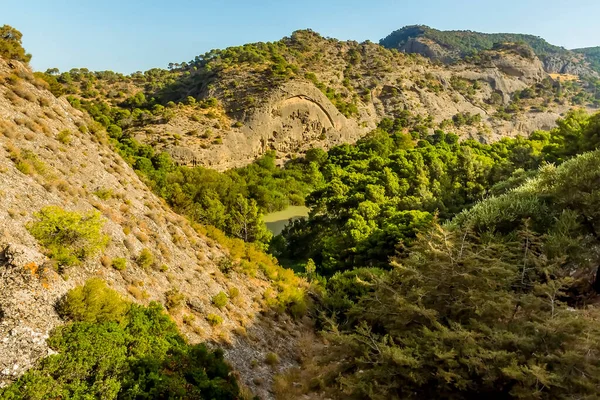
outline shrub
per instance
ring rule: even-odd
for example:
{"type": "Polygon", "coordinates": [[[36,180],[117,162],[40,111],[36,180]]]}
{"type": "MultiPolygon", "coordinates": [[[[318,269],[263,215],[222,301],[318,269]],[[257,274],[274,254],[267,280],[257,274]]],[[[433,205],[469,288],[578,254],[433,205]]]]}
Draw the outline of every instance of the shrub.
{"type": "Polygon", "coordinates": [[[112,261],[112,267],[117,270],[120,271],[125,270],[127,265],[126,259],[124,258],[117,258],[112,261]]]}
{"type": "Polygon", "coordinates": [[[234,299],[238,297],[240,293],[239,289],[235,287],[233,287],[229,289],[229,298],[233,300],[234,299]]]}
{"type": "Polygon", "coordinates": [[[206,317],[207,322],[212,326],[220,325],[223,321],[223,318],[215,314],[211,314],[213,313],[209,314],[206,317]]]}
{"type": "Polygon", "coordinates": [[[265,363],[269,365],[273,366],[279,363],[279,356],[275,353],[271,352],[267,354],[265,358],[265,363]]]}
{"type": "Polygon", "coordinates": [[[113,197],[113,193],[111,189],[101,188],[94,192],[94,196],[95,195],[102,200],[107,200],[113,197]]]}
{"type": "Polygon", "coordinates": [[[0,390],[0,399],[45,399],[49,398],[74,399],[132,399],[136,398],[157,399],[177,398],[182,399],[210,399],[233,400],[242,398],[234,376],[223,358],[223,352],[219,349],[211,351],[204,345],[189,345],[178,332],[175,325],[164,312],[160,305],[152,303],[147,307],[132,305],[121,324],[110,322],[99,323],[77,322],[59,327],[53,332],[47,344],[57,353],[44,359],[13,384],[0,390]]]}
{"type": "Polygon", "coordinates": [[[128,310],[129,305],[121,297],[117,292],[107,287],[106,283],[102,280],[97,278],[92,278],[85,283],[85,285],[70,290],[59,304],[58,310],[61,317],[76,321],[89,322],[95,323],[98,322],[121,321],[128,310]]]}
{"type": "Polygon", "coordinates": [[[222,291],[216,295],[212,298],[212,302],[214,306],[220,309],[221,309],[226,306],[228,302],[228,298],[226,294],[222,291]]]}
{"type": "Polygon", "coordinates": [[[154,261],[154,256],[150,250],[146,248],[144,248],[140,253],[137,258],[136,261],[138,265],[142,268],[146,269],[152,265],[154,261]]]}
{"type": "Polygon", "coordinates": [[[182,293],[181,294],[177,288],[173,288],[165,293],[166,300],[165,305],[167,309],[172,310],[181,307],[185,301],[185,297],[182,293]]]}
{"type": "Polygon", "coordinates": [[[93,211],[82,213],[67,211],[57,206],[49,206],[34,214],[35,220],[26,226],[29,231],[48,251],[49,256],[61,266],[77,265],[85,259],[96,254],[105,248],[109,241],[109,237],[101,233],[104,222],[99,212],[93,211]]]}
{"type": "Polygon", "coordinates": [[[66,145],[70,144],[72,140],[71,133],[69,130],[63,130],[59,132],[57,136],[58,141],[66,145]]]}

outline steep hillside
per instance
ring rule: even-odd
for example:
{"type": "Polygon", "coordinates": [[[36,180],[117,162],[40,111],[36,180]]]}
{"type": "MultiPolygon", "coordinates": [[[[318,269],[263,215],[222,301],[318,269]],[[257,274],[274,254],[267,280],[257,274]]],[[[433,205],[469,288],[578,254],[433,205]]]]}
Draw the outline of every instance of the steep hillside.
{"type": "Polygon", "coordinates": [[[520,42],[528,44],[542,61],[546,72],[551,73],[576,75],[584,77],[598,77],[600,70],[596,64],[583,52],[575,50],[571,51],[564,48],[550,44],[542,38],[533,35],[504,33],[496,33],[492,34],[469,31],[442,31],[421,25],[408,26],[393,32],[385,38],[380,40],[380,44],[386,48],[397,49],[403,52],[420,54],[432,59],[446,63],[455,62],[463,58],[476,56],[480,51],[492,49],[496,43],[515,42],[520,42]]]}
{"type": "Polygon", "coordinates": [[[591,65],[596,71],[600,71],[600,47],[590,47],[588,48],[573,49],[573,52],[579,53],[584,55],[587,61],[589,61],[591,65]]]}
{"type": "MultiPolygon", "coordinates": [[[[481,398],[525,399],[594,398],[600,389],[600,327],[598,257],[600,245],[598,216],[600,171],[600,150],[579,156],[559,166],[544,165],[535,176],[502,195],[485,199],[444,225],[433,224],[416,238],[407,253],[400,252],[388,262],[387,271],[376,268],[353,269],[334,275],[327,283],[328,292],[321,304],[327,347],[315,343],[301,367],[283,378],[278,386],[282,398],[382,399],[481,398]]],[[[600,116],[593,120],[596,144],[600,116]]]]}
{"type": "Polygon", "coordinates": [[[554,80],[545,72],[539,59],[529,50],[507,44],[481,53],[476,61],[448,66],[438,65],[425,58],[403,54],[372,43],[347,42],[324,38],[312,31],[297,31],[289,37],[273,43],[259,43],[212,51],[189,62],[171,65],[171,71],[155,70],[124,76],[108,72],[100,73],[78,70],[60,74],[54,71],[41,75],[59,96],[71,93],[70,101],[75,107],[86,110],[107,128],[113,138],[121,140],[133,137],[160,150],[167,150],[177,162],[187,165],[203,165],[219,170],[246,165],[272,149],[281,163],[313,147],[326,149],[339,144],[353,142],[374,128],[382,118],[410,115],[413,123],[405,128],[417,135],[425,135],[438,128],[451,129],[464,138],[471,137],[486,142],[505,136],[526,135],[538,129],[550,129],[558,117],[574,105],[593,107],[599,101],[577,81],[554,80]]]}
{"type": "Polygon", "coordinates": [[[26,65],[14,59],[8,61],[0,58],[0,233],[0,285],[3,291],[0,301],[0,384],[5,385],[52,352],[45,340],[52,329],[64,323],[54,307],[67,291],[94,277],[100,277],[127,299],[144,305],[154,301],[164,305],[188,341],[195,343],[208,341],[224,348],[227,358],[241,375],[241,380],[267,399],[273,371],[293,365],[296,355],[294,348],[304,329],[300,319],[306,307],[304,302],[305,282],[278,266],[274,260],[253,246],[226,237],[215,229],[190,224],[186,219],[174,213],[146,187],[129,166],[110,147],[103,127],[64,100],[55,98],[46,88],[47,84],[33,75],[26,65]],[[280,361],[276,366],[263,363],[268,354],[277,354],[280,361]]]}

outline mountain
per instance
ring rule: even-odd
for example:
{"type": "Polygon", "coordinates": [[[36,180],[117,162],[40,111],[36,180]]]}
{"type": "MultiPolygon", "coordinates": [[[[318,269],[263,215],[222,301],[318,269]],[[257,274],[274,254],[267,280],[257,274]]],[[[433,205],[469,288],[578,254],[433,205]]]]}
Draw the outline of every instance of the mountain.
{"type": "Polygon", "coordinates": [[[505,33],[484,33],[469,31],[441,31],[422,25],[413,25],[395,31],[379,42],[384,47],[410,53],[417,53],[438,61],[449,63],[470,57],[476,56],[479,52],[492,49],[495,44],[508,42],[525,43],[530,46],[543,63],[546,72],[556,74],[567,74],[585,77],[598,77],[600,70],[597,63],[584,52],[575,50],[571,51],[559,46],[552,45],[542,38],[532,35],[505,33]]]}
{"type": "Polygon", "coordinates": [[[186,63],[170,64],[170,70],[155,69],[126,76],[109,72],[93,72],[83,69],[62,72],[51,70],[41,76],[49,82],[56,95],[66,97],[77,108],[86,110],[109,130],[114,138],[132,137],[159,150],[166,150],[179,164],[200,165],[220,170],[247,165],[269,151],[274,151],[280,165],[313,147],[327,149],[342,143],[352,143],[373,129],[381,119],[410,113],[423,136],[439,128],[452,130],[462,137],[488,142],[505,136],[528,135],[536,130],[551,128],[558,117],[573,106],[595,108],[600,104],[592,82],[549,76],[537,55],[520,45],[502,44],[481,52],[478,58],[460,64],[440,65],[428,59],[390,50],[370,42],[359,43],[325,38],[310,30],[303,30],[277,42],[258,43],[212,51],[186,63]]]}

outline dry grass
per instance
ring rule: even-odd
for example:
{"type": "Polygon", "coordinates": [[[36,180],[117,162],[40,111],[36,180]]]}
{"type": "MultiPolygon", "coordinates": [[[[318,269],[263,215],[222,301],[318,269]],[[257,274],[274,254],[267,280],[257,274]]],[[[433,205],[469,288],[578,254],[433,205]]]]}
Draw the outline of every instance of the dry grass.
{"type": "Polygon", "coordinates": [[[28,88],[21,84],[16,84],[18,85],[13,86],[12,91],[18,96],[30,102],[34,102],[38,99],[36,97],[28,88]]]}
{"type": "Polygon", "coordinates": [[[553,80],[561,82],[574,81],[578,81],[579,77],[575,75],[570,74],[566,74],[550,73],[550,76],[553,80]]]}
{"type": "Polygon", "coordinates": [[[147,292],[143,290],[142,290],[136,286],[132,285],[129,285],[127,289],[130,294],[136,299],[140,301],[147,299],[149,296],[147,292]]]}
{"type": "Polygon", "coordinates": [[[13,106],[18,106],[22,104],[22,101],[12,90],[8,89],[6,91],[6,96],[13,106]]]}
{"type": "Polygon", "coordinates": [[[141,242],[143,243],[147,243],[149,240],[149,238],[147,234],[141,231],[139,231],[135,233],[135,237],[141,242]]]}
{"type": "Polygon", "coordinates": [[[1,120],[0,121],[0,131],[3,135],[4,136],[9,139],[15,139],[18,135],[18,134],[14,126],[7,121],[1,120]]]}
{"type": "Polygon", "coordinates": [[[101,264],[105,267],[107,268],[111,266],[112,264],[112,259],[106,255],[103,255],[100,259],[101,264]]]}

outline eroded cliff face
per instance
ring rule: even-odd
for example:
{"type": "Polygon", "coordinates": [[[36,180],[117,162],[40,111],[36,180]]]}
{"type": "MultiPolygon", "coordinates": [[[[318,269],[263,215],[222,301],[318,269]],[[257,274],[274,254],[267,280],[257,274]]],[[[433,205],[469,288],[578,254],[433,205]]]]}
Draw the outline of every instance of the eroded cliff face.
{"type": "Polygon", "coordinates": [[[288,159],[313,147],[318,147],[326,149],[339,144],[353,142],[365,134],[369,128],[359,127],[356,120],[345,118],[322,93],[311,82],[293,81],[285,84],[272,91],[264,102],[250,113],[240,129],[233,129],[222,137],[222,144],[208,149],[189,149],[193,154],[183,151],[181,146],[175,146],[167,149],[176,161],[189,164],[189,158],[195,158],[197,162],[219,170],[242,166],[272,150],[276,152],[280,160],[288,159]]]}
{"type": "Polygon", "coordinates": [[[545,71],[549,73],[564,74],[579,76],[589,78],[597,78],[599,77],[598,73],[589,67],[583,59],[583,57],[571,56],[564,56],[551,55],[542,57],[545,71]]]}
{"type": "Polygon", "coordinates": [[[460,54],[456,51],[446,48],[434,41],[426,38],[421,37],[419,38],[410,38],[405,44],[398,48],[399,51],[410,54],[418,54],[435,61],[437,61],[449,64],[454,62],[460,59],[460,54]]]}
{"type": "Polygon", "coordinates": [[[227,358],[241,375],[241,381],[255,388],[262,397],[270,398],[269,389],[274,371],[294,365],[294,346],[302,330],[301,325],[284,314],[272,320],[263,296],[268,287],[278,291],[259,269],[252,276],[235,269],[225,272],[219,267],[223,261],[236,263],[229,248],[188,223],[186,219],[174,213],[142,183],[136,174],[107,144],[104,131],[88,132],[89,119],[62,99],[57,99],[18,62],[12,62],[12,68],[0,58],[0,111],[0,289],[0,385],[8,384],[45,356],[52,353],[45,340],[53,328],[63,323],[55,310],[55,305],[67,291],[93,277],[100,277],[129,300],[144,304],[154,300],[164,305],[173,289],[183,295],[183,304],[168,311],[191,343],[208,341],[224,346],[227,358]],[[60,273],[26,228],[36,212],[50,204],[72,211],[84,212],[94,210],[101,212],[104,223],[103,231],[111,240],[102,254],[60,273]],[[228,293],[234,286],[241,294],[225,308],[219,309],[212,304],[212,297],[220,292],[228,293]],[[249,368],[253,360],[263,360],[266,353],[279,352],[282,364],[274,369],[261,363],[255,369],[249,368]],[[144,248],[151,252],[154,263],[145,269],[135,261],[144,248]],[[110,266],[110,259],[124,258],[128,266],[120,272],[110,266]],[[212,326],[205,318],[210,312],[224,318],[220,326],[212,326]],[[260,388],[252,382],[260,378],[260,388]]]}

